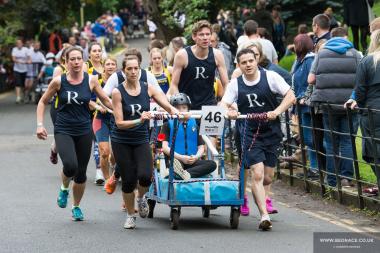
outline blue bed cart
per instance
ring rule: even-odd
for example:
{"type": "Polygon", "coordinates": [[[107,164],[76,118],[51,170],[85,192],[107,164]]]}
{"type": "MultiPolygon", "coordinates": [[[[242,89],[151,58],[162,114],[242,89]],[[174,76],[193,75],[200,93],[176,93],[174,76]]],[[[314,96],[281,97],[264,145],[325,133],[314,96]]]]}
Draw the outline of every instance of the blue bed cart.
{"type": "MultiPolygon", "coordinates": [[[[149,190],[146,195],[150,209],[148,217],[153,219],[154,208],[156,203],[167,204],[170,208],[170,214],[171,228],[174,230],[178,229],[181,212],[181,207],[202,207],[202,217],[209,218],[210,210],[219,207],[230,207],[230,227],[237,230],[239,223],[240,211],[240,207],[243,203],[244,170],[240,170],[239,179],[226,179],[224,159],[224,135],[222,135],[221,142],[221,151],[218,156],[218,160],[219,178],[195,178],[188,180],[176,180],[174,177],[173,163],[174,157],[174,147],[175,141],[172,139],[170,159],[169,174],[169,178],[162,178],[157,168],[154,167],[153,182],[149,190]]],[[[178,126],[178,120],[174,118],[174,126],[178,126]]],[[[177,127],[174,130],[174,137],[177,132],[177,127]]],[[[159,155],[156,155],[156,160],[158,159],[159,155]]]]}

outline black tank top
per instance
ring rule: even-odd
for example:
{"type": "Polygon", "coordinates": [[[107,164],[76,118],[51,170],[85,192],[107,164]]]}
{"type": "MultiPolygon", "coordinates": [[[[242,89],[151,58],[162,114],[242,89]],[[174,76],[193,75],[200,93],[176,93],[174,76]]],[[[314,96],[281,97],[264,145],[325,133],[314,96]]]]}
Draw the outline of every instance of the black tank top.
{"type": "MultiPolygon", "coordinates": [[[[121,83],[117,88],[121,94],[121,99],[123,114],[123,120],[134,120],[140,118],[142,112],[150,110],[150,98],[148,92],[148,83],[140,81],[141,90],[139,95],[135,96],[130,96],[121,83]]],[[[150,142],[149,141],[149,121],[145,121],[144,123],[128,129],[119,129],[116,124],[113,124],[111,135],[111,140],[118,143],[123,143],[133,145],[138,145],[150,142]]]]}
{"type": "Polygon", "coordinates": [[[91,122],[89,106],[89,102],[91,98],[91,92],[89,82],[89,75],[86,73],[84,73],[84,77],[82,82],[78,85],[74,85],[70,84],[67,78],[66,74],[61,75],[61,87],[58,93],[58,104],[56,120],[54,131],[56,133],[61,133],[70,135],[74,136],[78,136],[88,134],[91,130],[91,122]]]}
{"type": "Polygon", "coordinates": [[[214,55],[213,48],[209,47],[209,53],[207,58],[203,60],[196,58],[191,49],[191,47],[185,47],[188,57],[188,63],[187,67],[182,70],[179,83],[179,92],[187,94],[190,98],[192,103],[192,109],[196,110],[200,110],[203,105],[216,105],[216,100],[214,90],[214,82],[215,78],[216,64],[214,55]]]}
{"type": "MultiPolygon", "coordinates": [[[[267,78],[266,71],[260,69],[260,81],[256,85],[250,86],[246,85],[241,75],[237,80],[238,82],[238,101],[237,99],[238,110],[241,114],[254,113],[262,113],[272,111],[276,108],[278,103],[275,95],[270,89],[267,78]]],[[[278,143],[282,138],[282,134],[279,120],[277,120],[260,123],[260,132],[256,140],[269,145],[278,143]]],[[[259,125],[258,121],[251,120],[247,122],[246,137],[248,141],[244,143],[251,143],[253,136],[256,132],[259,125]]],[[[243,135],[245,120],[238,120],[238,127],[243,137],[243,135]]]]}

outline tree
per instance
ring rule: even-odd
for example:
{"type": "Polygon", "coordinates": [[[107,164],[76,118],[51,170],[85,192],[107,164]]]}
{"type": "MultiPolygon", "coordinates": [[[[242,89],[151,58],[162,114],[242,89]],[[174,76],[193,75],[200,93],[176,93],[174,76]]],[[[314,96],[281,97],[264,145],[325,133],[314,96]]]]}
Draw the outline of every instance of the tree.
{"type": "Polygon", "coordinates": [[[169,43],[171,39],[177,36],[190,35],[191,25],[197,21],[202,19],[206,19],[212,21],[216,20],[217,12],[222,8],[228,8],[235,9],[237,5],[236,1],[230,0],[221,1],[199,0],[144,0],[144,5],[150,14],[154,23],[156,23],[158,30],[158,37],[169,43]],[[179,27],[174,17],[175,11],[180,11],[185,13],[186,17],[185,30],[179,27]]]}
{"type": "MultiPolygon", "coordinates": [[[[222,1],[202,0],[144,0],[144,4],[146,8],[151,15],[153,20],[159,28],[158,37],[168,42],[174,37],[186,34],[189,34],[189,30],[192,24],[198,20],[205,19],[214,22],[220,9],[236,11],[238,7],[250,8],[254,8],[256,1],[254,0],[243,0],[239,1],[229,0],[222,1]],[[174,13],[179,10],[186,13],[186,20],[185,29],[179,28],[174,18],[174,13]]],[[[276,4],[279,4],[282,8],[282,14],[286,22],[295,30],[297,25],[301,23],[311,23],[312,17],[317,14],[323,12],[327,7],[331,7],[340,14],[342,7],[341,1],[321,0],[312,0],[308,1],[300,0],[272,0],[270,6],[267,7],[270,8],[276,4]]],[[[236,17],[240,20],[240,13],[236,13],[236,17]]]]}

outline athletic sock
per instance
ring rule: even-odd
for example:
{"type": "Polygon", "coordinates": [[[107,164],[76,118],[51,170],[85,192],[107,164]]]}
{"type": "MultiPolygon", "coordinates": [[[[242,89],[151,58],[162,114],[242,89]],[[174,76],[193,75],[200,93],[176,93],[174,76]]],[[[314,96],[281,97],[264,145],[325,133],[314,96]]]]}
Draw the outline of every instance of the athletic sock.
{"type": "Polygon", "coordinates": [[[63,184],[61,186],[61,190],[64,191],[69,191],[69,188],[65,188],[63,184]]]}
{"type": "Polygon", "coordinates": [[[270,222],[270,218],[269,214],[265,214],[261,217],[261,221],[265,220],[269,220],[270,222]]]}

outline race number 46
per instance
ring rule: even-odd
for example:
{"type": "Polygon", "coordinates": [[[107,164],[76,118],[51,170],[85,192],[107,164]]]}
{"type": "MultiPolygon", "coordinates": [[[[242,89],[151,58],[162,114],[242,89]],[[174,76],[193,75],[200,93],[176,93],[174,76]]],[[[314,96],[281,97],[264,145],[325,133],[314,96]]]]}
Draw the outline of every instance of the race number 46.
{"type": "Polygon", "coordinates": [[[215,106],[203,106],[202,109],[202,116],[200,128],[200,134],[203,135],[215,135],[219,136],[223,134],[223,130],[225,121],[224,114],[225,116],[225,111],[223,107],[215,106]]]}

